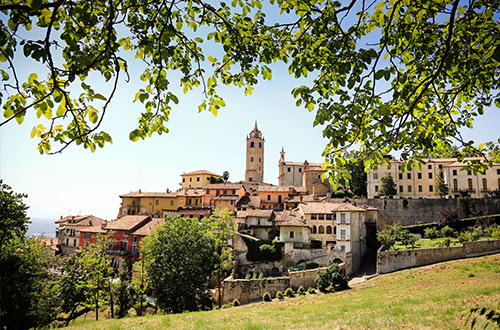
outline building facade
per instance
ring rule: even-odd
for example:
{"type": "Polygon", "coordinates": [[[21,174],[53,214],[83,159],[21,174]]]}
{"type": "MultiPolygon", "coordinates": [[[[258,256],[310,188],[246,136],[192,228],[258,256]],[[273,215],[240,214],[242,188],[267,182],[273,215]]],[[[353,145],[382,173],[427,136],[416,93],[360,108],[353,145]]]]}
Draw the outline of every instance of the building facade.
{"type": "Polygon", "coordinates": [[[246,164],[245,181],[250,182],[263,182],[264,176],[264,143],[265,141],[260,130],[258,128],[256,121],[254,128],[247,137],[246,142],[246,164]]]}
{"type": "Polygon", "coordinates": [[[181,174],[182,180],[180,184],[183,189],[194,188],[202,188],[211,183],[211,178],[214,177],[220,177],[220,176],[212,172],[205,170],[199,170],[193,172],[185,173],[181,174]]]}

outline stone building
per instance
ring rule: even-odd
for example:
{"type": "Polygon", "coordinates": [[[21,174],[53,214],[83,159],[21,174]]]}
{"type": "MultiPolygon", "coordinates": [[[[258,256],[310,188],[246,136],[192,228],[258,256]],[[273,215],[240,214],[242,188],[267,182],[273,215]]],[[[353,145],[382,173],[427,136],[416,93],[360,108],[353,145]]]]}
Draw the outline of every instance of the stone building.
{"type": "Polygon", "coordinates": [[[94,227],[100,228],[106,225],[106,220],[90,215],[85,215],[81,216],[70,216],[62,217],[54,223],[58,224],[56,230],[56,237],[58,241],[58,248],[62,255],[71,255],[78,250],[80,243],[80,232],[90,227],[94,227]]]}
{"type": "MultiPolygon", "coordinates": [[[[435,197],[435,181],[437,176],[443,174],[444,180],[449,189],[449,196],[453,196],[457,195],[462,191],[466,192],[470,197],[480,198],[485,196],[488,192],[496,189],[500,189],[500,164],[496,163],[484,172],[475,174],[471,171],[465,170],[466,163],[458,162],[457,158],[431,158],[424,161],[420,169],[414,168],[412,170],[403,172],[400,168],[401,161],[393,159],[389,161],[391,166],[381,165],[368,173],[367,178],[367,194],[368,198],[373,198],[377,195],[381,184],[381,180],[387,173],[391,174],[396,185],[397,193],[398,197],[426,198],[435,197]]],[[[467,158],[463,161],[472,160],[480,161],[480,158],[467,158]]]]}
{"type": "Polygon", "coordinates": [[[265,141],[260,130],[258,128],[256,121],[254,128],[247,137],[246,142],[246,164],[245,181],[250,182],[263,182],[264,164],[264,143],[265,141]]]}
{"type": "Polygon", "coordinates": [[[182,180],[180,184],[183,189],[194,188],[202,188],[211,183],[211,178],[214,177],[221,177],[221,176],[209,171],[205,170],[200,170],[181,174],[182,180]]]}

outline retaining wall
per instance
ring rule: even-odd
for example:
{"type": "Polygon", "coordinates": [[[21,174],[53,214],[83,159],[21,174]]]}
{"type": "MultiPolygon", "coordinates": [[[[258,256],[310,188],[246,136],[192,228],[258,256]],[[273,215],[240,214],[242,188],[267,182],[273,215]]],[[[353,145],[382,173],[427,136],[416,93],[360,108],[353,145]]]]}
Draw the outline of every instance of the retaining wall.
{"type": "Polygon", "coordinates": [[[417,267],[450,260],[479,256],[496,253],[500,253],[500,240],[490,240],[488,241],[464,242],[462,246],[415,250],[393,251],[383,251],[377,253],[377,273],[381,274],[395,271],[406,268],[417,267]]]}

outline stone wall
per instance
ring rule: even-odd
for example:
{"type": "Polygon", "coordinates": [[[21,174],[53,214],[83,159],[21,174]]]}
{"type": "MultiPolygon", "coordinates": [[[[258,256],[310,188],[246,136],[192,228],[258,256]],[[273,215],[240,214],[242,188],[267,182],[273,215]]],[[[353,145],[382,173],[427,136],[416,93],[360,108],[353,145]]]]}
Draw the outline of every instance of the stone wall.
{"type": "Polygon", "coordinates": [[[500,253],[500,240],[489,240],[491,241],[464,242],[462,246],[415,250],[395,251],[383,251],[377,253],[377,273],[381,274],[395,271],[406,268],[417,267],[450,260],[484,255],[496,253],[500,253]]]}
{"type": "Polygon", "coordinates": [[[288,276],[283,277],[256,279],[234,279],[228,278],[223,281],[223,304],[227,303],[231,303],[234,299],[238,299],[240,303],[244,303],[262,300],[263,293],[268,292],[274,298],[278,291],[284,292],[287,288],[292,287],[295,291],[302,285],[306,290],[310,287],[315,287],[315,281],[318,271],[326,269],[327,268],[318,268],[309,270],[289,272],[288,276]]]}
{"type": "Polygon", "coordinates": [[[444,209],[456,209],[460,218],[464,218],[495,214],[500,214],[500,199],[442,199],[438,198],[418,199],[401,199],[397,198],[393,199],[386,198],[382,199],[352,199],[353,203],[359,205],[365,204],[379,209],[378,220],[378,227],[379,229],[398,221],[404,226],[422,223],[428,223],[436,221],[441,210],[444,209]]]}

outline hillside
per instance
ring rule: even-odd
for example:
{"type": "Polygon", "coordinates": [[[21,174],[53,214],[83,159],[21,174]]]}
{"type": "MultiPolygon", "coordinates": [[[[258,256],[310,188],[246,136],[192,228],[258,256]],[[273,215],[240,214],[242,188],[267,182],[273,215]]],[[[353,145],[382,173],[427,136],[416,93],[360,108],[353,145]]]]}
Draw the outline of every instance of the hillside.
{"type": "Polygon", "coordinates": [[[161,315],[94,322],[86,321],[76,321],[70,329],[159,329],[163,328],[176,329],[300,329],[417,329],[465,329],[463,314],[465,310],[478,304],[500,309],[500,254],[490,256],[447,262],[415,269],[406,270],[380,276],[355,286],[350,290],[338,293],[325,295],[320,294],[303,296],[267,303],[261,302],[223,310],[172,315],[161,315]]]}

